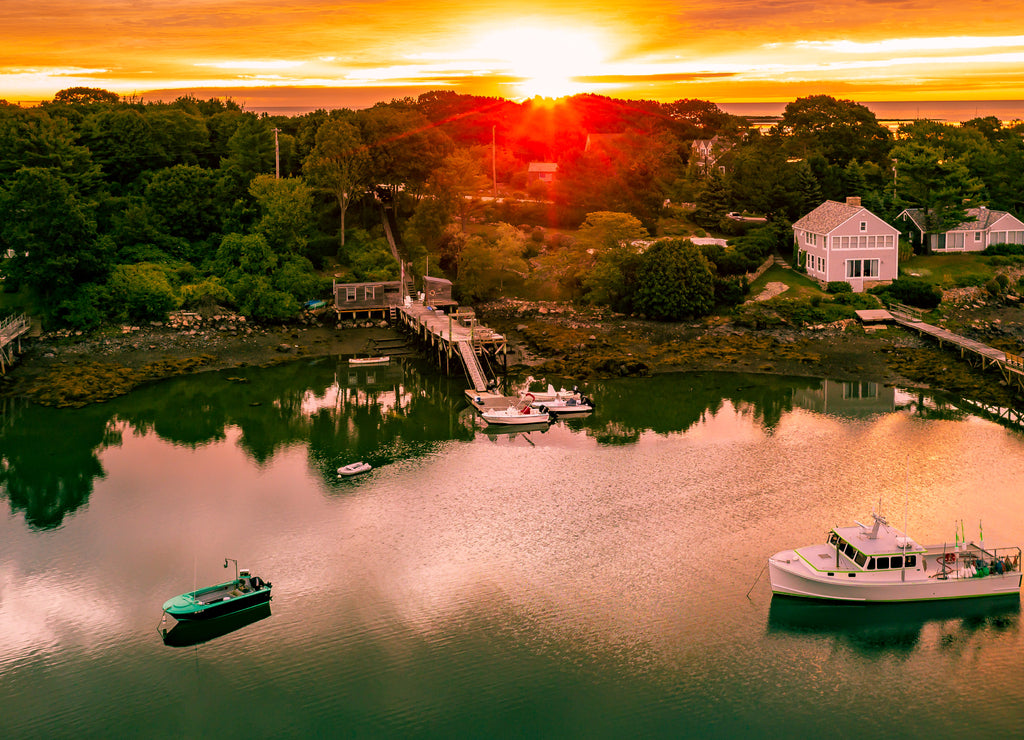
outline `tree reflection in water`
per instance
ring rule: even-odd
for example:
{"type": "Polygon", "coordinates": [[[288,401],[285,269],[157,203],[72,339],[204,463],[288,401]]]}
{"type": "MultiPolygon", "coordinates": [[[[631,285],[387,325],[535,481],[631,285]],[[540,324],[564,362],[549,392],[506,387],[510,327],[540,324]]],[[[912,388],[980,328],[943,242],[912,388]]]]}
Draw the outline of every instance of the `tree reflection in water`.
{"type": "MultiPolygon", "coordinates": [[[[494,437],[477,426],[464,396],[465,380],[441,376],[430,364],[409,357],[393,361],[389,366],[352,369],[343,358],[324,358],[291,362],[267,368],[247,368],[175,378],[143,387],[112,402],[66,411],[6,401],[0,427],[0,491],[33,529],[53,529],[88,501],[95,480],[104,476],[99,454],[108,447],[121,445],[121,433],[152,434],[175,445],[193,448],[225,440],[228,428],[238,429],[238,444],[258,465],[266,465],[281,449],[303,444],[310,464],[329,486],[340,486],[335,470],[341,465],[362,459],[377,468],[397,460],[423,455],[452,440],[471,441],[478,432],[494,437]]],[[[719,413],[728,403],[736,413],[751,416],[769,434],[786,413],[823,390],[824,380],[720,373],[682,373],[592,382],[583,390],[598,402],[594,414],[557,423],[606,445],[635,444],[644,433],[679,434],[719,413]]],[[[918,413],[929,404],[922,398],[912,405],[918,413]]]]}

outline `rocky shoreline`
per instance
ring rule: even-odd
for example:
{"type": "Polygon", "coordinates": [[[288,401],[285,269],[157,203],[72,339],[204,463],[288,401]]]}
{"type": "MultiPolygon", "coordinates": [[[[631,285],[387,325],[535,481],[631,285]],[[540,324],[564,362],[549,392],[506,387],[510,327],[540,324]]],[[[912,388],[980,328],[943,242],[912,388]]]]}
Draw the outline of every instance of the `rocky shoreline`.
{"type": "MultiPolygon", "coordinates": [[[[1002,405],[1019,405],[1023,402],[992,373],[977,371],[927,340],[895,327],[869,331],[853,320],[802,328],[748,329],[722,317],[672,324],[648,321],[596,308],[580,308],[569,304],[504,300],[476,307],[481,321],[510,338],[510,369],[517,367],[524,373],[567,377],[580,380],[681,371],[726,371],[870,381],[959,395],[1002,405]]],[[[266,366],[305,357],[372,353],[375,342],[403,337],[384,321],[346,321],[327,308],[286,326],[257,326],[233,314],[174,314],[167,323],[121,327],[90,336],[56,332],[25,341],[24,353],[0,382],[0,395],[56,406],[81,406],[119,396],[144,383],[188,373],[251,366],[266,366]]]]}

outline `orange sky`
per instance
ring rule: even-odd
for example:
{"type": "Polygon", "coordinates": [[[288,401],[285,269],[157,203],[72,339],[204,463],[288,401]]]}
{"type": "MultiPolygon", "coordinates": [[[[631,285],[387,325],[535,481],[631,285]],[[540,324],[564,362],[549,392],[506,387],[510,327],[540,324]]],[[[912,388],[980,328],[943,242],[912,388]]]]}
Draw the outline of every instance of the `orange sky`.
{"type": "Polygon", "coordinates": [[[99,87],[122,94],[171,100],[188,91],[202,98],[227,96],[251,109],[263,106],[357,107],[433,89],[515,98],[593,92],[615,97],[666,100],[701,98],[717,102],[788,101],[818,92],[856,100],[1024,100],[1024,5],[1017,0],[755,0],[651,0],[606,2],[510,0],[341,0],[1,0],[0,99],[28,103],[51,99],[60,89],[77,86],[99,87]]]}

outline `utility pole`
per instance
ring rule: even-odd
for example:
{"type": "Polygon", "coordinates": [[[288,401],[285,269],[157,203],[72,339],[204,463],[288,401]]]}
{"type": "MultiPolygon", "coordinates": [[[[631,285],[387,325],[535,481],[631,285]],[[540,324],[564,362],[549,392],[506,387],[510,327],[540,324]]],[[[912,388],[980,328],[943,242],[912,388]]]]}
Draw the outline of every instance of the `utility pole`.
{"type": "Polygon", "coordinates": [[[898,163],[898,159],[893,159],[894,184],[894,203],[897,198],[897,180],[898,174],[897,169],[898,163]]]}
{"type": "Polygon", "coordinates": [[[273,129],[275,140],[275,175],[276,179],[280,179],[280,164],[279,141],[278,135],[280,131],[279,127],[273,129]]]}
{"type": "Polygon", "coordinates": [[[492,125],[492,173],[493,195],[494,199],[497,200],[496,171],[496,125],[492,125]]]}

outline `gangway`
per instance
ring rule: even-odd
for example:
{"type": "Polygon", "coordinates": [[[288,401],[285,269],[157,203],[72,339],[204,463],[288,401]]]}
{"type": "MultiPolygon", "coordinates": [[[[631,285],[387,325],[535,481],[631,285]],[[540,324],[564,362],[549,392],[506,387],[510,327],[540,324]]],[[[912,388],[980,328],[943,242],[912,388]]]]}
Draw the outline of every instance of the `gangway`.
{"type": "Polygon", "coordinates": [[[486,391],[488,386],[485,374],[474,349],[472,345],[469,341],[457,341],[456,345],[474,389],[479,392],[486,391]]]}

